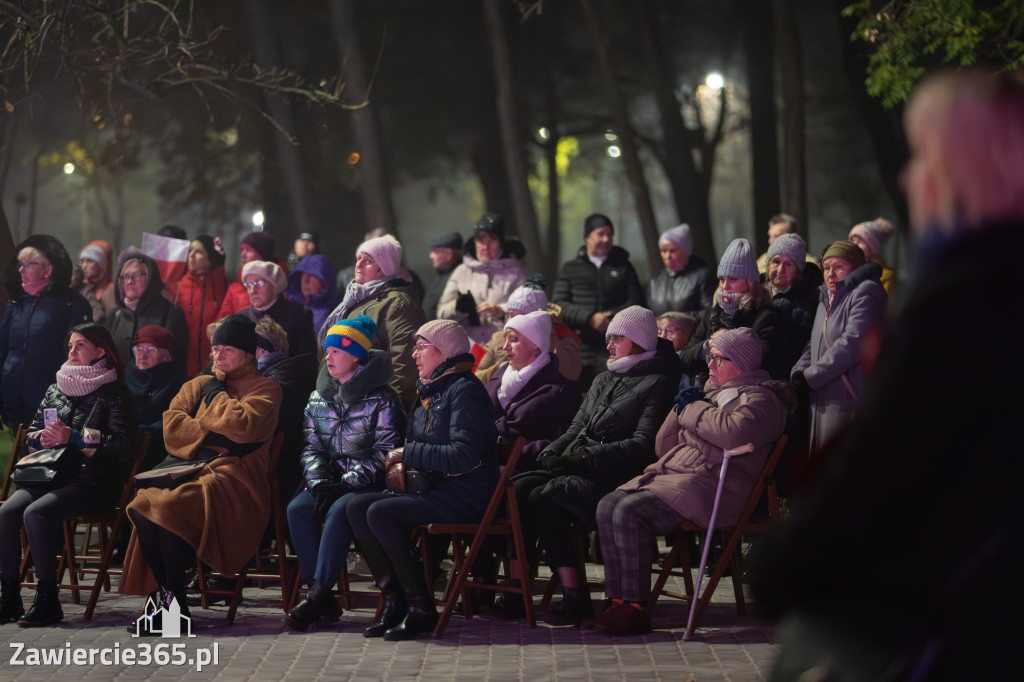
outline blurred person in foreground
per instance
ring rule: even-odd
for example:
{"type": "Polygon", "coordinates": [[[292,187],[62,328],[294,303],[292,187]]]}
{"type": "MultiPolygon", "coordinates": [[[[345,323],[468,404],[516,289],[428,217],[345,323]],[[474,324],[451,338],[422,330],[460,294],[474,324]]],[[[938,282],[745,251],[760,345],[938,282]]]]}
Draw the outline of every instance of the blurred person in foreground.
{"type": "Polygon", "coordinates": [[[1024,239],[1024,89],[1021,71],[994,75],[977,70],[940,73],[924,81],[911,95],[904,116],[911,157],[902,176],[916,244],[910,279],[903,287],[853,426],[833,444],[811,489],[792,505],[792,516],[761,544],[755,585],[758,601],[782,619],[778,632],[782,652],[773,680],[798,679],[813,668],[817,679],[1004,679],[1018,666],[1018,630],[1009,626],[1024,608],[1024,597],[1014,587],[992,594],[992,579],[1010,581],[1024,561],[1024,510],[1017,485],[1024,472],[1017,442],[1018,402],[999,397],[1024,381],[1023,365],[1005,354],[1005,344],[1019,337],[1020,325],[997,292],[1014,291],[1024,239]],[[974,334],[944,334],[951,311],[966,311],[983,322],[974,334]],[[865,570],[868,551],[876,570],[865,570]]]}

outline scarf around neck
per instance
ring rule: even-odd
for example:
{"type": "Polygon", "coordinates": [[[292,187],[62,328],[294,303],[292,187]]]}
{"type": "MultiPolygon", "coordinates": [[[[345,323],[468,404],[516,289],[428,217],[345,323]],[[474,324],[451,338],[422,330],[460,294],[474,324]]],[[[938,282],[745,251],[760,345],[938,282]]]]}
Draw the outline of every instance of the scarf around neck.
{"type": "Polygon", "coordinates": [[[22,283],[22,288],[27,295],[35,296],[42,292],[49,283],[50,281],[48,277],[28,284],[22,283]]]}
{"type": "Polygon", "coordinates": [[[80,397],[91,393],[103,385],[117,380],[117,371],[112,367],[108,367],[105,361],[93,365],[79,366],[71,365],[66,362],[58,371],[56,375],[56,381],[61,391],[66,395],[74,397],[80,397]]]}
{"type": "Polygon", "coordinates": [[[347,319],[351,310],[360,302],[374,295],[393,279],[393,278],[379,278],[363,284],[359,284],[353,280],[349,283],[346,289],[345,295],[339,307],[341,311],[341,316],[337,319],[347,319]]]}
{"type": "Polygon", "coordinates": [[[656,354],[656,350],[652,350],[637,354],[630,355],[614,360],[608,360],[607,365],[608,369],[614,373],[623,374],[627,372],[643,361],[649,360],[654,358],[656,354]]]}
{"type": "Polygon", "coordinates": [[[550,363],[549,354],[545,353],[520,370],[516,370],[509,364],[502,376],[501,384],[497,392],[498,402],[504,410],[531,378],[541,369],[550,363]]]}

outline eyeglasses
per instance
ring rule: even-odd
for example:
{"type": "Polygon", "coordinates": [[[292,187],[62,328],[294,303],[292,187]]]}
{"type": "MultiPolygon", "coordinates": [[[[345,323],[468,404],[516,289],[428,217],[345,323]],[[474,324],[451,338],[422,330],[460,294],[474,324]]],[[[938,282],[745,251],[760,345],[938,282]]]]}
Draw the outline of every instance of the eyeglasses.
{"type": "Polygon", "coordinates": [[[37,266],[41,267],[44,266],[44,263],[39,261],[19,261],[18,270],[23,270],[33,266],[37,266]]]}
{"type": "Polygon", "coordinates": [[[707,358],[708,365],[716,368],[720,367],[723,361],[730,361],[731,363],[731,359],[725,356],[719,355],[709,355],[707,358]]]}
{"type": "Polygon", "coordinates": [[[148,274],[139,272],[140,273],[130,273],[122,274],[120,277],[121,280],[126,283],[132,283],[138,280],[146,278],[148,274]]]}
{"type": "Polygon", "coordinates": [[[247,290],[250,291],[257,288],[261,288],[272,284],[269,281],[261,279],[256,280],[243,283],[243,287],[247,290]]]}
{"type": "Polygon", "coordinates": [[[424,352],[428,348],[434,347],[434,344],[428,343],[419,343],[415,344],[413,352],[416,353],[420,353],[424,352]]]}
{"type": "Polygon", "coordinates": [[[150,346],[137,346],[132,346],[132,352],[138,354],[153,355],[158,353],[160,349],[156,347],[150,346]]]}
{"type": "Polygon", "coordinates": [[[606,345],[618,344],[622,339],[627,338],[622,335],[610,334],[605,336],[606,345]]]}

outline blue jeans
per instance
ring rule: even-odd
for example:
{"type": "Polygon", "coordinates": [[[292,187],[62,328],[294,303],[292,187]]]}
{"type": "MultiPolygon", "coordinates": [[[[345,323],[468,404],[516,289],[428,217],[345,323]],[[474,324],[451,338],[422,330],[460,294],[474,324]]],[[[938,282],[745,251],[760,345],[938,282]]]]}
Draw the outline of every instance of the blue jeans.
{"type": "Polygon", "coordinates": [[[314,579],[327,589],[333,586],[346,560],[352,538],[345,508],[355,497],[373,490],[360,490],[347,493],[334,502],[326,514],[321,535],[318,520],[313,518],[314,496],[306,488],[292,499],[287,508],[288,524],[293,545],[299,560],[302,580],[307,584],[314,579]]]}

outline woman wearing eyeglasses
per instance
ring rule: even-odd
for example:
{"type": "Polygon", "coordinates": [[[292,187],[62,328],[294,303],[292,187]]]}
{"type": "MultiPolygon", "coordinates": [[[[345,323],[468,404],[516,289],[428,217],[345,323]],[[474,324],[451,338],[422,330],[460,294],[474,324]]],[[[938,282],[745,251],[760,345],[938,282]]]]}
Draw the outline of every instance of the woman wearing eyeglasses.
{"type": "Polygon", "coordinates": [[[669,340],[658,338],[654,313],[640,306],[631,306],[615,314],[607,329],[608,370],[596,378],[568,429],[541,452],[536,461],[539,470],[516,476],[515,485],[530,565],[535,560],[538,543],[546,549],[548,566],[560,577],[564,599],[552,607],[546,620],[553,625],[575,624],[594,615],[591,599],[574,552],[573,525],[592,530],[599,499],[638,474],[654,460],[654,438],[670,407],[681,376],[678,358],[669,340]]]}
{"type": "Polygon", "coordinates": [[[151,436],[148,448],[138,470],[147,472],[166,457],[163,427],[163,414],[168,408],[172,399],[188,378],[185,374],[183,363],[174,362],[179,347],[172,333],[157,325],[147,325],[140,328],[133,339],[132,352],[134,362],[126,366],[125,383],[133,397],[139,424],[139,433],[149,432],[151,436]]]}
{"type": "Polygon", "coordinates": [[[124,363],[128,367],[135,365],[137,359],[132,349],[136,334],[146,325],[154,325],[164,328],[173,336],[177,351],[174,364],[185,369],[185,350],[188,346],[189,332],[185,315],[180,307],[164,298],[162,294],[164,287],[157,265],[148,255],[136,254],[121,263],[116,281],[115,296],[117,307],[108,319],[106,325],[109,329],[124,363]]]}
{"type": "Polygon", "coordinates": [[[6,267],[6,287],[9,300],[0,319],[0,416],[8,427],[13,428],[31,421],[48,387],[52,384],[57,371],[67,358],[67,348],[62,344],[68,332],[75,326],[92,320],[92,311],[87,299],[70,289],[73,264],[64,247],[56,238],[46,235],[32,235],[15,248],[16,257],[6,267]]]}

